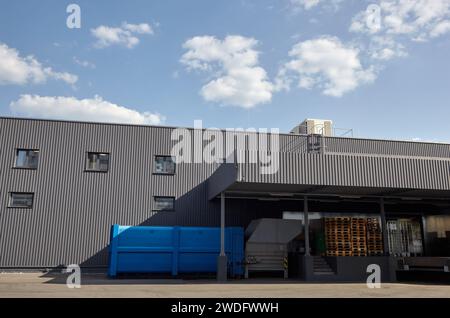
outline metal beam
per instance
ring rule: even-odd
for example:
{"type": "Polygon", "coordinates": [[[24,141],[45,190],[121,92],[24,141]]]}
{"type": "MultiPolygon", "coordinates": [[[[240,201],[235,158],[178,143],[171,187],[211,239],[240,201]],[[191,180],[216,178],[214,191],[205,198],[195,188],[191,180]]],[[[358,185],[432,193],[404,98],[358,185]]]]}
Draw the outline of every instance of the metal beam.
{"type": "Polygon", "coordinates": [[[386,217],[385,213],[385,209],[384,198],[381,198],[380,201],[380,210],[381,224],[382,228],[383,240],[384,254],[388,256],[389,254],[388,236],[387,227],[386,217]]]}
{"type": "Polygon", "coordinates": [[[221,194],[221,214],[220,218],[221,220],[220,233],[221,237],[220,256],[225,256],[225,194],[223,191],[221,194]]]}
{"type": "Polygon", "coordinates": [[[310,251],[309,232],[309,224],[308,205],[308,197],[306,196],[304,196],[304,215],[305,239],[305,256],[310,256],[310,251]]]}
{"type": "Polygon", "coordinates": [[[220,253],[217,259],[217,280],[220,282],[225,282],[227,279],[227,257],[225,251],[225,194],[223,191],[220,196],[221,201],[220,230],[220,253]]]}
{"type": "MultiPolygon", "coordinates": [[[[402,196],[382,195],[382,192],[376,195],[353,192],[351,194],[321,193],[306,192],[303,190],[300,192],[283,190],[286,193],[292,193],[294,197],[280,197],[280,199],[299,200],[303,200],[303,196],[307,195],[312,202],[317,197],[322,197],[339,198],[351,196],[356,196],[361,197],[354,201],[362,202],[360,201],[378,203],[381,198],[389,201],[385,203],[391,203],[402,202],[404,203],[409,202],[406,195],[402,196]]],[[[257,191],[233,189],[227,190],[228,197],[232,196],[236,199],[238,195],[247,195],[243,198],[251,198],[248,196],[254,195],[254,198],[270,196],[270,193],[274,193],[276,189],[272,191],[257,191]]],[[[419,196],[411,198],[411,202],[414,202],[418,204],[423,203],[427,203],[439,201],[450,202],[449,197],[436,197],[419,196]]],[[[315,188],[311,187],[306,189],[306,191],[317,191],[319,187],[315,188]]],[[[320,188],[330,188],[329,186],[320,186],[320,188]]],[[[397,193],[407,193],[402,191],[397,193]]],[[[220,194],[216,197],[219,198],[220,194]]]]}
{"type": "Polygon", "coordinates": [[[321,185],[323,186],[313,186],[306,189],[301,192],[305,193],[312,194],[317,191],[326,189],[329,186],[325,186],[321,185]]]}

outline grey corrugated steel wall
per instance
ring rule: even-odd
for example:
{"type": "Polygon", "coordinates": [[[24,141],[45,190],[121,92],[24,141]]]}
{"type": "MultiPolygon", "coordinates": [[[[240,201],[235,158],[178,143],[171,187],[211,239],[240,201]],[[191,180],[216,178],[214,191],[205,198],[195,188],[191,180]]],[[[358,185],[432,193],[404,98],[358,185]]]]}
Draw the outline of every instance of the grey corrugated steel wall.
{"type": "MultiPolygon", "coordinates": [[[[217,168],[218,164],[178,164],[175,176],[153,175],[153,156],[157,154],[169,154],[172,147],[171,136],[172,128],[67,122],[0,118],[0,267],[50,267],[62,264],[78,263],[88,266],[107,265],[106,250],[109,239],[110,224],[116,223],[133,225],[148,224],[215,226],[219,224],[218,204],[214,201],[209,201],[206,180],[217,168]],[[111,156],[109,173],[84,172],[86,151],[110,152],[111,156]],[[13,169],[16,148],[36,148],[40,150],[38,170],[13,169]],[[9,192],[35,192],[33,209],[18,209],[8,208],[9,192]],[[152,210],[152,199],[154,195],[176,196],[176,211],[155,214],[152,210]]],[[[280,182],[282,175],[284,180],[304,181],[297,176],[307,167],[312,181],[327,177],[317,169],[323,161],[332,166],[331,158],[305,159],[296,155],[306,152],[305,136],[280,135],[280,148],[297,153],[282,159],[280,175],[257,179],[267,182],[280,182]]],[[[252,208],[250,202],[241,202],[228,204],[226,221],[230,224],[245,224],[253,218],[270,215],[269,209],[261,215],[259,206],[252,208]]],[[[439,176],[433,170],[448,168],[448,162],[434,163],[420,162],[436,179],[437,183],[445,185],[446,174],[439,176]]],[[[352,174],[352,159],[348,159],[348,164],[339,167],[342,178],[348,178],[348,182],[358,182],[352,174]]],[[[366,158],[365,164],[379,165],[378,159],[366,158]]],[[[399,167],[408,165],[407,161],[398,161],[399,167]]]]}
{"type": "MultiPolygon", "coordinates": [[[[179,164],[175,176],[153,175],[153,155],[170,153],[172,143],[170,139],[171,128],[162,128],[45,121],[35,121],[0,119],[1,166],[0,173],[0,266],[54,266],[59,264],[78,263],[85,261],[107,245],[110,225],[116,223],[133,225],[148,222],[155,215],[152,211],[152,195],[176,196],[177,213],[158,213],[156,223],[217,224],[217,213],[210,212],[205,184],[201,185],[216,168],[216,164],[179,164]],[[84,172],[86,151],[110,152],[111,156],[109,173],[84,172]],[[38,170],[13,169],[16,148],[35,148],[40,150],[38,170]],[[35,192],[33,209],[19,209],[7,208],[10,192],[35,192]]],[[[102,266],[106,262],[103,253],[102,266]]]]}
{"type": "Polygon", "coordinates": [[[315,185],[361,187],[388,188],[415,189],[444,190],[450,190],[450,160],[438,159],[428,159],[368,156],[344,154],[335,155],[329,154],[280,153],[280,165],[277,173],[265,175],[260,173],[261,169],[259,164],[245,163],[239,164],[239,174],[243,182],[258,183],[297,184],[315,185]]]}
{"type": "MultiPolygon", "coordinates": [[[[174,128],[102,124],[72,122],[0,118],[0,267],[42,267],[76,263],[93,266],[107,264],[107,254],[105,249],[109,240],[110,225],[116,223],[134,225],[140,224],[216,226],[220,223],[217,203],[209,201],[206,181],[219,165],[215,163],[177,164],[175,176],[152,175],[154,154],[169,155],[172,148],[171,134],[174,128]],[[86,151],[110,152],[110,168],[108,173],[84,172],[86,151]],[[31,148],[40,150],[38,170],[13,169],[16,148],[31,148]],[[8,208],[9,192],[35,192],[33,209],[8,208]],[[153,213],[152,208],[152,196],[176,196],[175,212],[153,213]]],[[[234,224],[245,217],[231,211],[227,216],[227,222],[234,224]]],[[[249,213],[248,218],[255,214],[249,213]]],[[[192,129],[187,130],[192,134],[192,129]]]]}
{"type": "Polygon", "coordinates": [[[330,137],[324,137],[324,151],[330,153],[341,153],[364,154],[390,155],[395,156],[437,157],[444,158],[450,158],[450,145],[447,144],[412,142],[381,140],[362,139],[352,138],[330,137]]]}

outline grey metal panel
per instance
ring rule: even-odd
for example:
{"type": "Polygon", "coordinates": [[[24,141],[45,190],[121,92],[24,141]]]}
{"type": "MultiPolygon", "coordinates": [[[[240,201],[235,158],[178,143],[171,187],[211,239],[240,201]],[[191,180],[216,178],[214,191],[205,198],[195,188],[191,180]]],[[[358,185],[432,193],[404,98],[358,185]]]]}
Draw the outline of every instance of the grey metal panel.
{"type": "Polygon", "coordinates": [[[408,158],[386,157],[373,157],[353,155],[349,155],[285,153],[280,153],[280,165],[278,173],[271,175],[261,175],[258,164],[246,163],[239,163],[238,168],[243,182],[254,183],[299,184],[335,186],[386,188],[413,189],[446,190],[450,190],[450,160],[408,158]],[[295,172],[300,167],[301,171],[295,172]]]}
{"type": "MultiPolygon", "coordinates": [[[[319,135],[315,135],[318,141],[322,141],[321,147],[325,153],[346,154],[376,155],[383,156],[416,157],[433,158],[450,158],[450,145],[441,143],[414,142],[408,141],[385,140],[367,139],[339,137],[324,137],[319,135]]],[[[294,135],[280,134],[280,151],[285,152],[307,153],[311,151],[308,148],[308,136],[302,135],[294,135]]]]}
{"type": "Polygon", "coordinates": [[[0,267],[42,267],[73,263],[85,263],[89,265],[103,265],[107,263],[105,249],[109,240],[110,225],[115,223],[135,225],[144,223],[218,225],[213,203],[208,202],[205,180],[216,170],[217,164],[178,164],[175,176],[153,175],[153,156],[157,154],[170,154],[172,143],[170,139],[172,128],[167,128],[30,120],[0,119],[0,251],[0,267]],[[14,170],[15,148],[39,148],[40,153],[38,170],[14,170]],[[110,152],[110,167],[108,173],[84,172],[86,151],[110,152]],[[35,193],[33,209],[19,209],[7,208],[10,191],[35,193]],[[176,212],[152,212],[152,195],[176,196],[176,212]],[[95,256],[103,249],[101,256],[95,256]]]}
{"type": "Polygon", "coordinates": [[[419,142],[397,141],[385,140],[363,139],[353,138],[331,137],[324,137],[324,144],[325,152],[332,153],[374,154],[379,155],[401,156],[422,157],[427,157],[450,158],[450,144],[431,143],[419,142]]]}
{"type": "Polygon", "coordinates": [[[237,171],[238,173],[237,165],[232,163],[224,163],[212,174],[208,180],[208,199],[210,200],[223,191],[224,191],[237,181],[237,171]]]}

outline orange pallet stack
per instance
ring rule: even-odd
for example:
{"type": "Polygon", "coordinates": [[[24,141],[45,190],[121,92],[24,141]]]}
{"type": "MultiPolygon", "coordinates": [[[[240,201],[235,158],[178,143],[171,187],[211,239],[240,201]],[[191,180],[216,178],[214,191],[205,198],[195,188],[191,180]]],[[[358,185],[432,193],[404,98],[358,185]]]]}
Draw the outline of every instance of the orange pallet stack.
{"type": "Polygon", "coordinates": [[[333,218],[325,218],[325,232],[326,240],[327,256],[352,256],[351,234],[351,230],[350,226],[351,222],[351,219],[347,217],[337,217],[333,218]]]}
{"type": "Polygon", "coordinates": [[[366,227],[366,218],[351,218],[351,232],[352,256],[367,256],[367,250],[366,227]]]}
{"type": "Polygon", "coordinates": [[[383,241],[381,228],[379,220],[376,218],[370,218],[368,219],[367,220],[367,239],[368,255],[371,256],[379,256],[383,255],[383,241]]]}

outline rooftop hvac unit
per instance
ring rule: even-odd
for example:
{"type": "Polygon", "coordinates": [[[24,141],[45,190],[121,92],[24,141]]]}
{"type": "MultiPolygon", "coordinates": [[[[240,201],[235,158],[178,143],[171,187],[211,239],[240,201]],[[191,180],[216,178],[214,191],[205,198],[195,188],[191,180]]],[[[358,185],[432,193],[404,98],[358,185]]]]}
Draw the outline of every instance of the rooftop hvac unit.
{"type": "Polygon", "coordinates": [[[332,136],[333,134],[333,127],[332,129],[333,124],[331,120],[313,119],[307,119],[293,129],[292,128],[291,133],[296,134],[302,134],[306,135],[317,134],[325,136],[332,136]]]}

